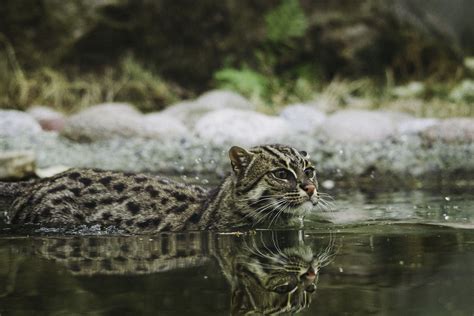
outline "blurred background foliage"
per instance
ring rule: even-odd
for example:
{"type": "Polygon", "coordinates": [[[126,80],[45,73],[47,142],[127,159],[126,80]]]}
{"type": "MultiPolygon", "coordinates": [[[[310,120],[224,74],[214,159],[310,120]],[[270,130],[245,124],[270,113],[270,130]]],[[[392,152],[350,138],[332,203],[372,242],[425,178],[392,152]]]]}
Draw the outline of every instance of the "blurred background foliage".
{"type": "Polygon", "coordinates": [[[217,87],[235,90],[262,104],[278,105],[329,97],[344,105],[348,95],[358,98],[371,98],[373,107],[405,96],[420,98],[445,109],[451,107],[462,115],[472,115],[473,77],[470,55],[474,55],[474,2],[467,0],[442,1],[400,0],[379,1],[375,0],[272,0],[266,1],[236,0],[187,2],[166,0],[86,0],[76,1],[45,0],[3,0],[0,4],[0,107],[23,109],[33,104],[46,104],[68,112],[102,101],[129,101],[145,111],[158,110],[180,99],[192,97],[206,90],[217,87]]]}

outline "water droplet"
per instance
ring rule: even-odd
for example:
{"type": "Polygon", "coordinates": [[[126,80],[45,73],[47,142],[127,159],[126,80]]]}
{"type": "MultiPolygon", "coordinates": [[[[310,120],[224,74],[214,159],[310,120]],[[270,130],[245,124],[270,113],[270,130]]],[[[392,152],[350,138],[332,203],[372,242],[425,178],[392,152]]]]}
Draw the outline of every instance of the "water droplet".
{"type": "Polygon", "coordinates": [[[400,260],[399,263],[400,265],[404,265],[404,261],[402,260],[400,260]]]}
{"type": "Polygon", "coordinates": [[[340,155],[344,154],[344,151],[341,149],[338,151],[340,155]]]}
{"type": "Polygon", "coordinates": [[[446,214],[443,214],[443,216],[445,220],[449,220],[450,217],[446,214]]]}
{"type": "Polygon", "coordinates": [[[201,180],[200,179],[199,176],[195,176],[194,180],[195,179],[197,181],[201,180]]]}
{"type": "Polygon", "coordinates": [[[326,189],[330,189],[334,188],[335,184],[336,183],[332,180],[326,180],[324,181],[323,181],[321,185],[326,189]]]}
{"type": "Polygon", "coordinates": [[[344,272],[342,271],[344,271],[342,267],[339,267],[339,272],[342,273],[344,272]]]}
{"type": "Polygon", "coordinates": [[[203,184],[208,184],[209,182],[209,180],[208,179],[204,179],[200,182],[203,184]]]}
{"type": "Polygon", "coordinates": [[[443,198],[447,201],[450,201],[452,199],[448,196],[447,196],[443,198]]]}

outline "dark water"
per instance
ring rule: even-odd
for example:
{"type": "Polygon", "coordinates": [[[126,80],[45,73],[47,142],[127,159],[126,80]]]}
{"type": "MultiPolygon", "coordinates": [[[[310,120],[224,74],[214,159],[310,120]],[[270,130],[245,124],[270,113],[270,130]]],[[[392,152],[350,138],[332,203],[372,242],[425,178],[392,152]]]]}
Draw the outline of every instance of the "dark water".
{"type": "Polygon", "coordinates": [[[0,242],[0,315],[228,315],[255,311],[291,313],[298,311],[303,315],[474,315],[474,232],[473,197],[469,189],[462,192],[418,191],[371,194],[357,193],[337,194],[332,212],[325,212],[307,219],[304,231],[258,231],[243,235],[203,233],[169,234],[132,237],[108,236],[13,236],[4,230],[0,242]]]}

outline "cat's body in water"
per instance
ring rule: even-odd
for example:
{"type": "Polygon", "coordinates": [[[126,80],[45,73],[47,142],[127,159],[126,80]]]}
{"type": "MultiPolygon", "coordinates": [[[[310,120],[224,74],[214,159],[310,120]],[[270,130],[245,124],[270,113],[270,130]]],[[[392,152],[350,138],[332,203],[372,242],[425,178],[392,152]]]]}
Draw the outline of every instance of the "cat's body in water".
{"type": "Polygon", "coordinates": [[[203,230],[228,230],[244,227],[268,227],[279,221],[300,218],[315,208],[319,200],[315,171],[306,152],[282,145],[268,145],[255,147],[248,150],[235,146],[230,149],[229,154],[233,171],[217,188],[209,191],[197,186],[183,184],[164,178],[141,174],[131,174],[91,169],[73,169],[49,178],[26,182],[12,183],[0,183],[0,195],[11,198],[12,205],[7,217],[8,223],[16,225],[33,224],[45,227],[69,227],[83,225],[99,225],[103,227],[114,227],[128,233],[150,233],[164,231],[203,230]]]}

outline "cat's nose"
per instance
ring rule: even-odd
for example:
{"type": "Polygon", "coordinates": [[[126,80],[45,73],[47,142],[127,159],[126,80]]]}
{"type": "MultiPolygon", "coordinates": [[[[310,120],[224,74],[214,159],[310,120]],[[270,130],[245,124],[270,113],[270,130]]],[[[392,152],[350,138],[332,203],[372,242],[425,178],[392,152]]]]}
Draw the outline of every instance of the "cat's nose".
{"type": "Polygon", "coordinates": [[[314,193],[316,189],[315,185],[310,183],[303,183],[302,185],[301,183],[301,188],[311,197],[314,193]]]}
{"type": "Polygon", "coordinates": [[[305,279],[311,281],[311,282],[315,280],[317,275],[316,276],[316,272],[313,267],[310,267],[303,276],[305,279]]]}

